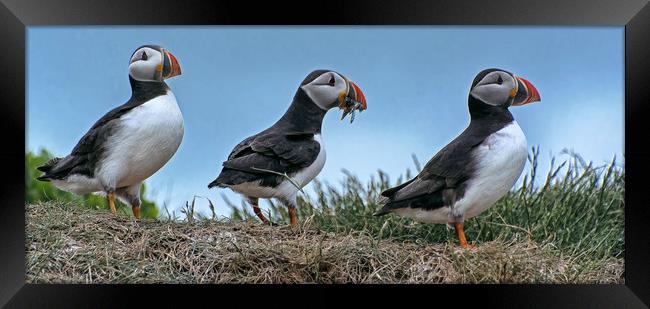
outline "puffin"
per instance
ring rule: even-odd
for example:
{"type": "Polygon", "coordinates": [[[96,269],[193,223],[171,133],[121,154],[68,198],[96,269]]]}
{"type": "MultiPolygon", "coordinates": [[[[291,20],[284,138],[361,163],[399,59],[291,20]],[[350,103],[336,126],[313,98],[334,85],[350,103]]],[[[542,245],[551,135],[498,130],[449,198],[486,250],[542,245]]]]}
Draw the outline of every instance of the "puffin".
{"type": "Polygon", "coordinates": [[[111,110],[98,120],[94,124],[66,157],[55,157],[36,169],[44,173],[38,180],[49,181],[59,189],[80,195],[90,193],[106,195],[111,213],[116,214],[115,197],[131,207],[135,217],[140,219],[140,189],[143,182],[168,162],[180,146],[184,132],[184,123],[182,114],[175,97],[165,80],[181,74],[181,69],[177,59],[170,51],[157,45],[143,45],[135,50],[131,56],[128,67],[131,96],[127,102],[111,110]]]}
{"type": "Polygon", "coordinates": [[[222,163],[222,170],[216,179],[209,184],[208,188],[218,187],[227,188],[242,195],[252,207],[257,217],[265,224],[278,225],[269,221],[259,209],[259,198],[269,199],[274,198],[287,207],[292,228],[298,227],[298,220],[296,212],[297,194],[302,188],[317,176],[324,166],[326,159],[326,154],[321,133],[321,129],[324,117],[330,109],[337,107],[343,111],[342,120],[349,114],[352,122],[356,111],[361,112],[367,108],[366,98],[360,88],[353,82],[338,72],[323,69],[313,71],[306,76],[298,88],[289,107],[281,118],[270,127],[254,135],[248,137],[235,146],[226,161],[222,163]]]}
{"type": "Polygon", "coordinates": [[[463,229],[464,220],[477,216],[489,208],[510,190],[522,172],[527,158],[527,143],[525,135],[508,108],[512,106],[520,106],[541,100],[538,90],[527,80],[503,69],[491,68],[478,72],[471,85],[468,101],[468,107],[471,120],[467,128],[457,137],[435,154],[417,176],[399,185],[383,191],[379,200],[380,209],[375,212],[375,217],[391,213],[425,223],[447,224],[454,227],[462,248],[469,247],[463,229]]]}

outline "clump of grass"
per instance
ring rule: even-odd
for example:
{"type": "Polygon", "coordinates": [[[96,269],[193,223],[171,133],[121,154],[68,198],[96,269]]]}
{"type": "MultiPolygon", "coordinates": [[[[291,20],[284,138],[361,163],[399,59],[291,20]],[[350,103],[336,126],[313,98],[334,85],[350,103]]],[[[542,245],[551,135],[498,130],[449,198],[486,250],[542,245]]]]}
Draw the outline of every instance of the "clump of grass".
{"type": "MultiPolygon", "coordinates": [[[[42,172],[37,170],[38,167],[43,165],[54,157],[48,150],[42,148],[39,152],[35,153],[29,151],[25,153],[25,201],[29,203],[36,203],[52,201],[64,201],[77,204],[82,204],[89,208],[98,209],[109,209],[106,197],[99,195],[89,193],[80,196],[75,194],[58,189],[49,181],[40,181],[35,178],[42,176],[42,172]]],[[[143,183],[140,189],[141,205],[141,216],[145,218],[156,218],[158,215],[158,208],[151,198],[152,194],[147,192],[147,185],[143,183]]],[[[132,209],[120,201],[116,199],[116,207],[118,212],[125,214],[132,214],[132,209]]]]}
{"type": "MultiPolygon", "coordinates": [[[[624,170],[613,159],[608,165],[596,166],[571,153],[569,159],[557,165],[554,160],[545,175],[537,174],[539,149],[534,149],[529,157],[530,168],[522,178],[521,186],[513,190],[482,215],[465,222],[466,234],[475,247],[469,250],[458,249],[455,233],[444,225],[419,224],[396,216],[374,217],[379,194],[391,184],[389,177],[381,172],[365,184],[345,170],[346,178],[339,187],[315,181],[315,196],[300,195],[298,209],[302,224],[302,229],[293,230],[287,226],[274,227],[262,225],[243,203],[240,208],[226,200],[234,212],[230,218],[216,218],[213,201],[207,199],[212,215],[206,216],[193,210],[197,200],[205,197],[196,196],[181,209],[182,219],[167,211],[168,219],[135,221],[132,217],[116,216],[106,211],[89,209],[70,202],[45,202],[26,205],[26,250],[27,282],[36,283],[279,283],[623,283],[624,170]]],[[[289,221],[285,207],[271,203],[268,215],[277,222],[289,221]]],[[[414,159],[417,171],[421,164],[414,159]]],[[[412,176],[408,170],[404,181],[412,176]]]]}
{"type": "Polygon", "coordinates": [[[623,267],[621,260],[611,259],[590,267],[584,267],[581,261],[557,255],[552,247],[539,245],[529,240],[496,240],[482,243],[478,248],[463,250],[450,243],[422,244],[381,240],[366,231],[350,231],[346,233],[337,233],[308,228],[294,230],[286,226],[272,227],[253,222],[199,217],[183,220],[156,220],[146,219],[139,222],[130,217],[89,209],[75,204],[49,202],[26,205],[26,282],[31,283],[511,283],[621,283],[623,267]]]}
{"type": "MultiPolygon", "coordinates": [[[[608,165],[594,166],[592,162],[587,163],[578,155],[567,152],[571,158],[557,165],[553,158],[550,169],[543,175],[538,174],[539,148],[533,148],[529,158],[530,168],[523,176],[522,185],[499,200],[493,207],[482,214],[465,222],[465,231],[470,241],[480,244],[498,239],[512,240],[517,239],[548,245],[573,258],[595,260],[624,257],[624,172],[622,167],[618,166],[615,157],[608,165]],[[536,180],[540,177],[544,177],[542,183],[536,180]]],[[[339,187],[314,181],[315,197],[305,194],[298,196],[298,215],[317,229],[339,233],[362,231],[379,238],[418,243],[442,243],[456,241],[455,233],[444,225],[420,224],[411,220],[392,215],[381,217],[371,216],[379,206],[377,202],[380,192],[391,186],[390,178],[381,171],[364,184],[358,178],[347,171],[343,171],[346,177],[339,187]]],[[[288,214],[284,207],[270,202],[269,212],[273,220],[287,222],[288,214]]],[[[254,219],[247,206],[237,207],[226,200],[233,212],[233,218],[254,219]]],[[[420,163],[414,158],[416,169],[420,169],[420,163]]],[[[408,170],[405,181],[412,176],[408,170]]],[[[403,179],[399,178],[394,185],[401,183],[403,179]]]]}

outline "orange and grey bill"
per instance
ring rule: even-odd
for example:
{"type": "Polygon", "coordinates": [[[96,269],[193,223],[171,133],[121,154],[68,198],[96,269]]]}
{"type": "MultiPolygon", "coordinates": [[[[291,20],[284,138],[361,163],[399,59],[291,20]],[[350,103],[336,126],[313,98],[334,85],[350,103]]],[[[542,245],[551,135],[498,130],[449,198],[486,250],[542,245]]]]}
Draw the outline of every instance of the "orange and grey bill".
{"type": "Polygon", "coordinates": [[[169,58],[171,68],[169,72],[164,78],[170,78],[181,74],[181,69],[179,64],[175,56],[170,52],[166,50],[164,51],[165,55],[169,58]]]}
{"type": "Polygon", "coordinates": [[[339,96],[339,106],[343,111],[342,115],[341,120],[345,118],[349,113],[351,116],[350,122],[353,122],[355,117],[355,111],[362,111],[367,109],[367,105],[365,96],[359,87],[354,83],[346,79],[348,87],[347,92],[342,92],[339,96]]]}
{"type": "Polygon", "coordinates": [[[360,110],[364,110],[367,109],[367,105],[365,96],[361,90],[356,84],[351,81],[349,81],[349,83],[355,95],[355,100],[362,104],[356,109],[360,110]]]}
{"type": "Polygon", "coordinates": [[[524,87],[527,95],[525,99],[522,101],[513,103],[513,105],[518,106],[528,104],[528,103],[537,102],[541,100],[540,95],[537,89],[527,80],[521,77],[516,77],[519,82],[520,86],[524,87]]]}

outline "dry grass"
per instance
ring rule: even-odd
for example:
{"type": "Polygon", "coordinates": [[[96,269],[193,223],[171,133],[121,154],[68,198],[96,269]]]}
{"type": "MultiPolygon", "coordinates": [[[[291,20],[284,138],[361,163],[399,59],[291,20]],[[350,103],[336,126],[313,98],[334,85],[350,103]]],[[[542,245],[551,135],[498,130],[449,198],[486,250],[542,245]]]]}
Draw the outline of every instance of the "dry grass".
{"type": "Polygon", "coordinates": [[[239,221],[195,220],[188,222],[147,220],[136,223],[132,218],[62,203],[26,204],[27,220],[26,263],[28,283],[623,283],[623,258],[613,258],[594,261],[564,255],[550,244],[542,246],[529,239],[497,240],[481,243],[471,250],[461,250],[454,244],[416,243],[381,238],[363,231],[351,231],[341,234],[309,228],[309,219],[300,231],[294,231],[287,227],[273,227],[239,221]]]}

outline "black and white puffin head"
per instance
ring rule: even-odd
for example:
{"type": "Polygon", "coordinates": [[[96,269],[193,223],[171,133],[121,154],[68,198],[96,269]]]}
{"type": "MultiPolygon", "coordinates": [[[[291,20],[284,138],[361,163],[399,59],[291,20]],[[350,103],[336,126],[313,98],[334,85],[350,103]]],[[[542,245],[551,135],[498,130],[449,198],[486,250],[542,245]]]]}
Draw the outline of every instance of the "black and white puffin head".
{"type": "Polygon", "coordinates": [[[129,73],[132,78],[139,81],[155,81],[160,82],[164,80],[181,74],[181,69],[175,56],[165,49],[156,45],[145,45],[138,48],[131,56],[129,67],[129,73]]]}
{"type": "Polygon", "coordinates": [[[362,111],[366,109],[367,105],[365,97],[363,93],[359,87],[351,81],[342,75],[334,71],[328,70],[315,70],[308,75],[302,82],[300,87],[317,106],[324,110],[328,110],[337,106],[344,111],[342,119],[348,114],[357,110],[362,111]]]}
{"type": "Polygon", "coordinates": [[[533,102],[540,101],[539,92],[530,82],[507,71],[493,68],[481,71],[474,79],[470,92],[470,96],[488,105],[504,107],[524,105],[533,102]]]}

